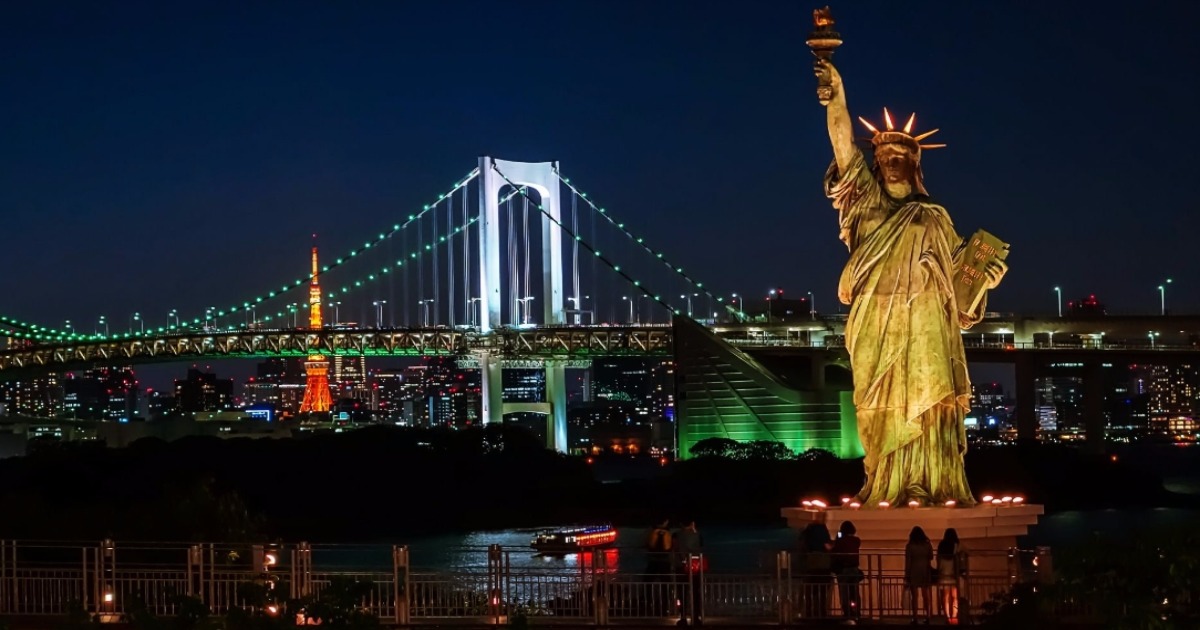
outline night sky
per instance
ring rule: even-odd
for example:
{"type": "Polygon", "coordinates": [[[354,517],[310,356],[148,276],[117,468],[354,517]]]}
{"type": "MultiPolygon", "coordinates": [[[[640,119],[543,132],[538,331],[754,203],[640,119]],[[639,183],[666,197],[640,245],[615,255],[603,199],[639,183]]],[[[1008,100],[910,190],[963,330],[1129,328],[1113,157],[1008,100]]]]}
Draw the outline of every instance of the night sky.
{"type": "MultiPolygon", "coordinates": [[[[836,216],[821,192],[821,175],[832,156],[805,41],[813,6],[795,2],[571,2],[7,3],[0,11],[0,278],[1,314],[55,326],[70,318],[88,332],[99,313],[118,323],[137,310],[161,326],[172,307],[191,317],[302,275],[312,232],[329,251],[345,252],[416,209],[474,167],[479,154],[529,161],[558,160],[572,180],[712,288],[754,294],[776,286],[817,294],[817,307],[833,307],[837,277],[848,253],[837,239],[836,216]]],[[[991,298],[990,310],[1050,313],[1060,284],[1067,299],[1095,292],[1112,312],[1158,312],[1160,282],[1173,278],[1167,301],[1173,311],[1200,312],[1196,167],[1184,155],[1199,112],[1200,2],[1148,2],[1104,12],[1087,3],[912,2],[839,2],[832,7],[845,43],[834,58],[845,79],[851,112],[878,121],[884,105],[901,118],[916,110],[918,129],[942,128],[936,138],[950,147],[924,154],[926,185],[965,236],[981,226],[1012,243],[1011,274],[991,298]]]]}

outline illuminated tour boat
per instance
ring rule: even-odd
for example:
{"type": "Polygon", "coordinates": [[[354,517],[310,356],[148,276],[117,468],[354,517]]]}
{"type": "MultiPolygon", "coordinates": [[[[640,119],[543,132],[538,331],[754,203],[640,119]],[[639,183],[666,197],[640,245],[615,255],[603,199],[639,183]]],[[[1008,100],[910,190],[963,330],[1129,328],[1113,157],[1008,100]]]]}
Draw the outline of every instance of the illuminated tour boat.
{"type": "Polygon", "coordinates": [[[547,530],[539,533],[531,542],[531,547],[540,553],[550,555],[568,554],[610,546],[616,541],[617,531],[610,525],[600,525],[558,530],[547,530]]]}

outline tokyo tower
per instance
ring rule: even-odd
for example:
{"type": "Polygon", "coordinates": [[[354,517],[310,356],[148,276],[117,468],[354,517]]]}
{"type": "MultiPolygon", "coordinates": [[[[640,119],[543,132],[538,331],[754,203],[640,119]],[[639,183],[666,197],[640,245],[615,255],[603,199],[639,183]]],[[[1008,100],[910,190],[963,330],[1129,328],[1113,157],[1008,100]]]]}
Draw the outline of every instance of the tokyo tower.
{"type": "MultiPolygon", "coordinates": [[[[327,412],[331,409],[332,403],[328,378],[329,360],[321,354],[310,354],[305,364],[307,378],[304,396],[300,409],[300,413],[327,412]]],[[[309,292],[309,302],[310,308],[309,329],[319,332],[323,327],[321,308],[321,293],[318,277],[318,249],[314,246],[312,250],[312,271],[309,292]]]]}

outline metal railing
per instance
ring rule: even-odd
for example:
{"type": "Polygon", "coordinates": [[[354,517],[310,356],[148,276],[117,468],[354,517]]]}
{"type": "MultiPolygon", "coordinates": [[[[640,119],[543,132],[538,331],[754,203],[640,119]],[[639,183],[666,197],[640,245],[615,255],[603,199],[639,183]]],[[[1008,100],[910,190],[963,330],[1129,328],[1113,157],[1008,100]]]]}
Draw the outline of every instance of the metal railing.
{"type": "MultiPolygon", "coordinates": [[[[311,545],[118,545],[108,540],[93,546],[53,545],[0,541],[0,617],[66,615],[73,609],[115,620],[137,608],[159,617],[179,614],[183,596],[202,602],[214,615],[255,606],[245,595],[247,585],[265,585],[286,601],[318,597],[336,581],[366,584],[359,606],[389,624],[437,624],[452,620],[502,624],[520,616],[551,622],[593,625],[694,616],[717,622],[790,623],[803,619],[842,617],[842,598],[853,603],[854,614],[870,620],[910,616],[912,590],[905,585],[901,558],[895,552],[865,551],[860,554],[861,578],[841,585],[837,576],[805,569],[799,554],[779,550],[772,571],[761,558],[743,570],[719,567],[735,565],[725,557],[709,571],[706,557],[670,555],[653,572],[620,570],[606,553],[581,554],[575,566],[514,564],[513,559],[533,552],[492,546],[473,550],[483,562],[431,571],[412,569],[408,547],[392,546],[390,563],[380,547],[355,550],[359,561],[314,568],[311,545]]],[[[962,616],[980,612],[982,605],[1022,581],[1044,581],[1050,577],[1027,552],[1012,550],[998,564],[1005,568],[973,572],[961,579],[960,595],[968,605],[962,616]]],[[[1048,549],[1038,551],[1042,567],[1050,567],[1048,549]]],[[[938,586],[932,586],[933,602],[939,602],[938,586]]]]}

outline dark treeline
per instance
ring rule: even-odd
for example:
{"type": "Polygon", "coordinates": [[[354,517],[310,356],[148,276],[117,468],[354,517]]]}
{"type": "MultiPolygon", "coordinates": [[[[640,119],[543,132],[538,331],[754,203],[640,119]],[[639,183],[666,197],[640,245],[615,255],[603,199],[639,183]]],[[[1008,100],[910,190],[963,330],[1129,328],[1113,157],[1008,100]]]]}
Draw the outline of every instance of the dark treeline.
{"type": "MultiPolygon", "coordinates": [[[[244,540],[269,538],[338,542],[397,541],[424,533],[605,521],[621,525],[644,525],[655,518],[692,516],[710,523],[778,523],[781,505],[794,505],[805,495],[832,499],[855,492],[861,484],[861,460],[839,460],[819,451],[793,456],[765,446],[735,460],[716,452],[617,483],[599,483],[585,459],[552,454],[519,428],[494,426],[466,431],[430,430],[379,427],[289,440],[189,438],[169,443],[149,438],[122,450],[75,444],[47,444],[27,456],[0,461],[0,538],[75,540],[244,540]]],[[[1051,510],[1136,505],[1171,505],[1173,500],[1157,476],[1107,456],[1089,455],[1075,448],[1036,445],[973,450],[968,457],[968,473],[976,493],[1022,493],[1029,501],[1046,503],[1051,510]]]]}

